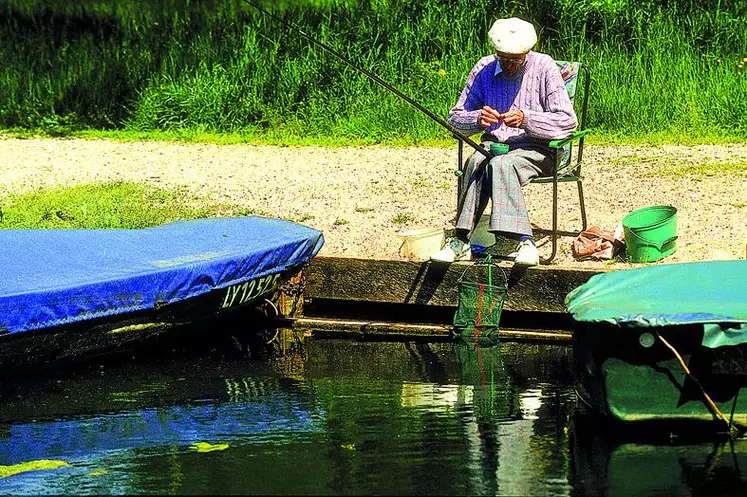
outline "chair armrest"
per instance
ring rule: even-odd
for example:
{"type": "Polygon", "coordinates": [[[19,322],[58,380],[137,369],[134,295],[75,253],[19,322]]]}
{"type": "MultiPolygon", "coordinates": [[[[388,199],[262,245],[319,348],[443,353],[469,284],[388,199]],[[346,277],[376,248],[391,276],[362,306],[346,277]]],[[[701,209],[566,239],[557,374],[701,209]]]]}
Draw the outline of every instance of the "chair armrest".
{"type": "Polygon", "coordinates": [[[557,140],[553,140],[549,142],[549,147],[558,149],[571,142],[574,140],[579,139],[591,132],[591,128],[586,129],[577,131],[573,133],[570,137],[563,139],[557,140]]]}

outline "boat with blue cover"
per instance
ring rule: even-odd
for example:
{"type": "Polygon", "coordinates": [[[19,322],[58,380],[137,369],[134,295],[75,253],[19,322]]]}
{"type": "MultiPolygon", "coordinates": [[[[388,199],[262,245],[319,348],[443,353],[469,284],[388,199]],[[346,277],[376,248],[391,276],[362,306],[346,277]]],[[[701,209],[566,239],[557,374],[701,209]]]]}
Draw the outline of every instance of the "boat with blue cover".
{"type": "Polygon", "coordinates": [[[49,364],[117,351],[180,326],[254,306],[271,296],[318,253],[324,242],[322,232],[289,221],[260,217],[185,220],[145,229],[104,229],[0,230],[0,244],[3,248],[0,284],[0,366],[6,371],[13,368],[49,364]]]}
{"type": "Polygon", "coordinates": [[[601,415],[620,427],[652,427],[665,424],[667,429],[694,425],[719,431],[747,428],[747,392],[739,394],[747,385],[747,261],[732,260],[656,265],[595,275],[566,296],[566,306],[576,323],[573,343],[578,395],[585,412],[601,415]]]}

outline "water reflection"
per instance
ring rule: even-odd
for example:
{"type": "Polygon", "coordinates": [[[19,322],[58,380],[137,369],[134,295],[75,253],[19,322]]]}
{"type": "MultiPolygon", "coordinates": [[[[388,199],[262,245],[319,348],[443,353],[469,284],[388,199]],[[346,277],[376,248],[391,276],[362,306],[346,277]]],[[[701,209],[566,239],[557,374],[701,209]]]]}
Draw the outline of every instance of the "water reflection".
{"type": "Polygon", "coordinates": [[[476,483],[476,493],[484,495],[494,495],[498,493],[499,485],[500,452],[507,439],[499,440],[499,425],[501,420],[507,421],[520,419],[516,392],[505,369],[498,344],[484,343],[462,339],[454,345],[460,368],[460,380],[464,386],[470,388],[472,395],[470,401],[471,412],[467,410],[463,419],[467,442],[470,449],[470,467],[476,483]]]}
{"type": "Polygon", "coordinates": [[[574,489],[573,495],[694,495],[743,495],[747,494],[747,479],[742,470],[747,467],[747,440],[686,443],[680,440],[636,442],[620,439],[617,434],[602,430],[595,424],[593,419],[583,415],[576,415],[571,422],[570,452],[571,456],[570,479],[574,489]]]}
{"type": "Polygon", "coordinates": [[[461,369],[461,383],[472,388],[473,392],[472,400],[473,414],[465,426],[472,449],[472,467],[476,472],[473,479],[481,484],[474,490],[481,495],[535,495],[566,494],[569,486],[562,478],[548,477],[547,462],[559,457],[563,458],[564,422],[564,409],[557,401],[563,399],[556,394],[558,390],[541,383],[522,390],[507,369],[500,344],[482,340],[476,341],[464,340],[454,345],[461,369]],[[554,412],[558,413],[561,422],[557,424],[544,424],[539,421],[554,412]]]}
{"type": "Polygon", "coordinates": [[[188,358],[165,363],[113,365],[38,379],[20,379],[0,385],[0,473],[13,465],[42,459],[64,461],[69,465],[44,470],[23,472],[0,479],[1,494],[199,493],[204,494],[284,494],[511,495],[688,495],[714,489],[720,493],[744,493],[745,440],[729,445],[663,443],[658,445],[615,441],[596,429],[595,421],[572,416],[575,406],[569,348],[517,343],[362,342],[334,340],[308,340],[302,347],[267,360],[188,358]]]}
{"type": "MultiPolygon", "coordinates": [[[[310,434],[323,431],[324,410],[301,383],[272,375],[270,370],[260,375],[243,375],[242,367],[222,372],[219,364],[185,364],[174,376],[145,368],[89,372],[83,375],[3,385],[2,391],[4,403],[0,416],[5,422],[0,433],[0,463],[11,476],[0,481],[2,494],[118,493],[161,492],[179,482],[190,482],[181,469],[182,461],[197,454],[235,447],[245,444],[281,444],[308,438],[310,434]],[[63,461],[68,464],[51,471],[27,471],[13,474],[20,465],[31,465],[44,460],[63,461]],[[163,480],[163,465],[150,466],[153,458],[168,462],[168,485],[149,489],[148,479],[163,480]]],[[[192,475],[202,479],[199,470],[192,475]]]]}

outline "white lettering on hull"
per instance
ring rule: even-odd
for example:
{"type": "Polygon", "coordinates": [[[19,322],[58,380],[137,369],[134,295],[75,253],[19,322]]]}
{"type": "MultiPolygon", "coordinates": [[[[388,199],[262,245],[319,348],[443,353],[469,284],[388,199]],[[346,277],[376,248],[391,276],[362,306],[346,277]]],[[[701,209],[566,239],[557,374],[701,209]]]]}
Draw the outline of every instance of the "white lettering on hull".
{"type": "Polygon", "coordinates": [[[231,286],[226,289],[226,293],[221,308],[227,308],[243,304],[252,300],[264,294],[274,290],[277,286],[281,274],[274,274],[265,276],[236,285],[231,286]]]}

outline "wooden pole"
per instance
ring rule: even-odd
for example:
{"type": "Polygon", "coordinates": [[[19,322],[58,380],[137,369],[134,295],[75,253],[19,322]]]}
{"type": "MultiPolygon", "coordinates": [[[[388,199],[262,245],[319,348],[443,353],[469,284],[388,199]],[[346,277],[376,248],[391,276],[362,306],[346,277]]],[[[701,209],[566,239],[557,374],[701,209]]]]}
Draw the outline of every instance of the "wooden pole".
{"type": "MultiPolygon", "coordinates": [[[[452,337],[453,327],[449,325],[407,323],[342,319],[318,318],[298,318],[292,320],[292,327],[299,328],[317,329],[325,334],[336,335],[344,335],[409,338],[422,337],[431,337],[435,338],[452,337]]],[[[546,342],[567,343],[572,340],[572,334],[565,332],[555,332],[548,330],[525,330],[505,328],[501,328],[498,332],[500,338],[507,339],[546,342]]]]}

